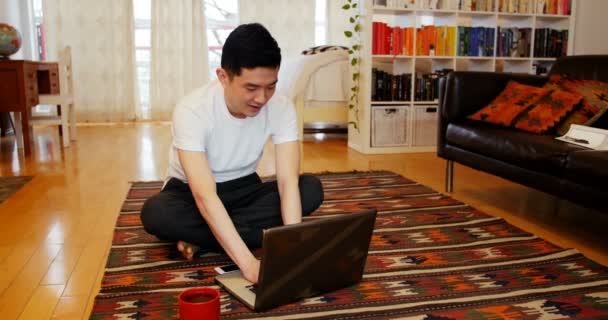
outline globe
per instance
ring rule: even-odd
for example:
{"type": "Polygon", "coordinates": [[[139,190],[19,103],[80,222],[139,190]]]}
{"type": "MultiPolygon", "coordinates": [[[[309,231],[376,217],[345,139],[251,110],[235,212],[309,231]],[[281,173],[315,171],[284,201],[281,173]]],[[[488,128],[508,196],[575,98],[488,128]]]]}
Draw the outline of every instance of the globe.
{"type": "Polygon", "coordinates": [[[0,23],[0,58],[7,58],[11,55],[17,52],[20,48],[22,43],[22,39],[19,31],[10,25],[4,23],[0,23]]]}

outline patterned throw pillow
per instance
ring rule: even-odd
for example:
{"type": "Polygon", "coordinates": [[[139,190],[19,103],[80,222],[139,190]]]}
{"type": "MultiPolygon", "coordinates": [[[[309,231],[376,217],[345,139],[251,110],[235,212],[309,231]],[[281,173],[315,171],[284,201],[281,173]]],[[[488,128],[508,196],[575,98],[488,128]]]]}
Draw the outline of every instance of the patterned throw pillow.
{"type": "Polygon", "coordinates": [[[530,109],[524,112],[515,120],[514,127],[524,131],[540,134],[544,133],[551,129],[577,105],[579,105],[583,98],[580,94],[571,93],[561,90],[555,90],[544,96],[530,109]]]}
{"type": "Polygon", "coordinates": [[[542,88],[520,84],[514,81],[509,81],[506,87],[497,98],[496,98],[487,106],[468,117],[474,120],[478,120],[508,127],[512,126],[515,120],[519,115],[527,110],[539,100],[550,92],[550,90],[542,88]]]}
{"type": "Polygon", "coordinates": [[[557,125],[555,129],[555,134],[560,135],[564,135],[568,131],[571,124],[580,124],[590,126],[602,116],[608,109],[608,83],[594,80],[570,80],[565,76],[553,75],[544,87],[550,90],[565,90],[569,92],[578,94],[583,96],[583,103],[575,107],[573,112],[569,114],[566,118],[557,125]]]}

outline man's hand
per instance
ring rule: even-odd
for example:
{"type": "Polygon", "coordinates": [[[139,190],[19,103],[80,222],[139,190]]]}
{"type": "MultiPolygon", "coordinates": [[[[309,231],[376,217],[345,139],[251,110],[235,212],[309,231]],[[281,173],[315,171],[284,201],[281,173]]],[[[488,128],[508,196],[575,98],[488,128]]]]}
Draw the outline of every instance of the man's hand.
{"type": "Polygon", "coordinates": [[[241,270],[245,279],[253,283],[257,283],[258,282],[260,266],[260,261],[254,258],[253,260],[248,263],[248,264],[241,267],[241,270]]]}
{"type": "Polygon", "coordinates": [[[217,194],[215,187],[215,182],[208,164],[205,153],[180,150],[178,148],[178,156],[186,175],[199,211],[217,240],[228,255],[239,267],[247,279],[253,282],[257,282],[260,264],[246,245],[238,233],[223,204],[217,194]]]}

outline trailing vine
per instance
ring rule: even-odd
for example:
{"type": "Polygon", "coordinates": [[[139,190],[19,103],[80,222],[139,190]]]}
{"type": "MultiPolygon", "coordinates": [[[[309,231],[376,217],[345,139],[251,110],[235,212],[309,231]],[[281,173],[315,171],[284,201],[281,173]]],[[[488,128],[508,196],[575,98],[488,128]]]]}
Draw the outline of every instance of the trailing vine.
{"type": "Polygon", "coordinates": [[[349,101],[349,108],[354,114],[354,118],[348,123],[351,125],[359,132],[359,94],[360,86],[361,38],[360,34],[362,27],[360,21],[360,16],[357,3],[352,0],[347,0],[347,2],[341,7],[349,13],[349,20],[351,28],[344,31],[344,35],[350,40],[351,45],[348,51],[352,68],[352,80],[351,95],[349,101]]]}

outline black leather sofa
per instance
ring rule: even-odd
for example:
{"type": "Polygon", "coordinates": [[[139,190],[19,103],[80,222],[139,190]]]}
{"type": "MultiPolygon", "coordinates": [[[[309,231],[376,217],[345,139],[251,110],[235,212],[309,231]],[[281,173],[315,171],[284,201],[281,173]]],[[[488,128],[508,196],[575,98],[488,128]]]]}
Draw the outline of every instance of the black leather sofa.
{"type": "MultiPolygon", "coordinates": [[[[554,136],[534,134],[475,121],[466,118],[492,101],[504,88],[510,79],[529,85],[541,86],[547,81],[548,77],[521,74],[480,72],[453,72],[440,81],[440,92],[437,154],[441,157],[447,159],[446,188],[448,192],[452,191],[454,161],[554,195],[573,202],[608,213],[608,151],[591,150],[554,139],[554,136]]],[[[608,81],[608,55],[562,57],[555,62],[550,74],[567,74],[570,78],[608,81]]],[[[608,129],[608,112],[593,126],[608,129]]]]}

